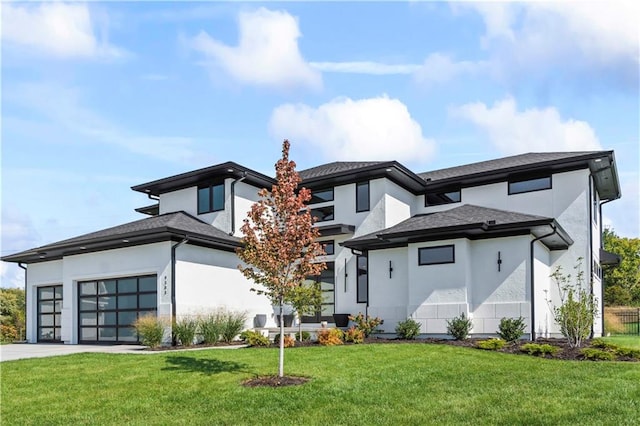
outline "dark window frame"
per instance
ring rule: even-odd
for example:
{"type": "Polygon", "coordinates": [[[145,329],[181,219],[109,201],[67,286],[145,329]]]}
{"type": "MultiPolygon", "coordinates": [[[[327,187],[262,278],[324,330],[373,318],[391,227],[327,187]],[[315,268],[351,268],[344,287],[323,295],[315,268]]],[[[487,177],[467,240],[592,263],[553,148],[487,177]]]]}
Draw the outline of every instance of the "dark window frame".
{"type": "Polygon", "coordinates": [[[425,193],[424,200],[424,206],[427,207],[443,205],[450,204],[458,203],[462,202],[461,192],[461,188],[455,188],[453,189],[429,193],[425,193]],[[454,193],[458,193],[458,201],[447,201],[442,198],[447,197],[447,194],[451,194],[454,193]],[[441,198],[442,202],[430,203],[428,201],[429,195],[441,198]]]}
{"type": "Polygon", "coordinates": [[[322,284],[323,273],[326,279],[329,273],[333,282],[323,281],[333,285],[333,289],[329,290],[320,290],[323,294],[323,301],[321,304],[321,309],[313,315],[302,315],[302,323],[316,323],[322,321],[333,321],[333,314],[323,316],[322,313],[323,307],[332,306],[333,313],[335,313],[336,289],[335,261],[325,262],[327,268],[317,275],[306,278],[312,282],[318,285],[322,284]],[[324,303],[324,293],[332,293],[333,298],[330,303],[324,303]]]}
{"type": "Polygon", "coordinates": [[[451,244],[447,245],[423,247],[418,248],[418,265],[421,266],[438,265],[447,264],[451,264],[455,263],[455,244],[451,244]],[[423,262],[421,253],[425,252],[429,250],[440,249],[445,248],[452,248],[451,257],[451,261],[431,262],[423,262]]]}
{"type": "Polygon", "coordinates": [[[214,182],[208,185],[202,185],[198,186],[197,191],[197,210],[199,215],[209,213],[221,211],[225,211],[225,199],[226,195],[225,182],[224,181],[220,182],[214,182]],[[215,208],[215,201],[214,192],[216,187],[222,187],[222,200],[223,200],[221,208],[215,208]],[[201,195],[201,190],[207,189],[208,201],[208,206],[206,210],[201,210],[201,204],[200,199],[201,195]]]}
{"type": "Polygon", "coordinates": [[[368,303],[369,286],[368,273],[369,264],[368,259],[368,254],[361,255],[357,255],[356,258],[356,303],[368,303]],[[364,286],[366,294],[362,298],[361,290],[360,279],[363,275],[366,281],[364,286]],[[361,258],[366,262],[365,269],[365,273],[361,273],[360,262],[361,258]]]}
{"type": "Polygon", "coordinates": [[[318,219],[314,222],[324,222],[328,221],[335,220],[335,206],[333,205],[328,205],[330,206],[325,206],[317,208],[310,209],[310,212],[311,216],[316,218],[318,219]],[[321,212],[324,216],[320,216],[314,215],[314,212],[321,212]],[[327,210],[331,210],[331,214],[324,214],[324,211],[329,211],[327,210]],[[331,217],[327,219],[328,216],[332,216],[331,217]]]}
{"type": "MultiPolygon", "coordinates": [[[[132,329],[131,325],[120,324],[120,313],[135,313],[137,318],[143,315],[152,313],[157,315],[158,300],[159,294],[157,290],[157,274],[149,274],[147,275],[118,277],[114,278],[89,280],[77,282],[78,330],[78,341],[81,343],[99,343],[134,344],[139,342],[139,337],[135,331],[132,333],[136,340],[120,340],[120,330],[132,329]],[[136,279],[136,291],[119,291],[119,281],[136,279]],[[136,302],[135,307],[130,307],[120,308],[120,296],[136,296],[136,302]],[[100,282],[105,282],[108,281],[115,281],[115,288],[114,292],[107,292],[101,293],[98,287],[100,282]],[[141,307],[141,296],[155,295],[156,302],[154,307],[141,307]],[[147,278],[153,278],[156,283],[156,287],[152,290],[141,290],[141,280],[147,278]],[[100,329],[107,329],[116,331],[114,340],[100,340],[100,329]],[[115,317],[115,324],[99,324],[99,314],[113,314],[115,317]],[[115,302],[115,307],[106,309],[99,308],[100,298],[114,298],[115,302]],[[96,294],[81,294],[81,286],[88,283],[95,283],[96,287],[96,294]],[[81,319],[81,314],[95,314],[95,325],[83,325],[81,319]],[[83,339],[82,333],[83,329],[90,329],[95,330],[96,340],[83,339]],[[91,309],[82,309],[82,301],[90,301],[95,302],[95,308],[91,309]]],[[[123,332],[122,336],[129,335],[123,332]]]]}
{"type": "Polygon", "coordinates": [[[508,195],[513,195],[539,191],[548,190],[552,189],[552,174],[543,175],[522,177],[516,177],[508,179],[508,195]],[[548,186],[534,188],[534,189],[521,190],[515,191],[512,189],[512,185],[520,183],[529,182],[540,180],[544,180],[542,179],[548,180],[548,186]]]}
{"type": "Polygon", "coordinates": [[[314,190],[311,190],[311,198],[308,202],[307,204],[310,205],[319,204],[327,202],[331,202],[334,201],[335,194],[335,190],[334,187],[329,187],[331,188],[326,188],[314,190]],[[314,194],[316,193],[329,192],[327,191],[331,191],[331,197],[330,199],[322,200],[314,200],[314,194]]]}
{"type": "Polygon", "coordinates": [[[40,286],[36,287],[37,311],[37,330],[36,328],[37,337],[36,338],[37,342],[61,342],[61,324],[56,321],[56,315],[60,315],[60,321],[61,323],[63,294],[63,285],[47,285],[45,286],[40,286]],[[45,339],[41,338],[41,328],[52,329],[53,331],[53,339],[45,339]],[[53,310],[50,312],[41,312],[41,302],[53,302],[53,310]],[[53,320],[53,325],[49,326],[43,326],[41,323],[41,315],[51,316],[53,320]],[[41,291],[44,289],[51,289],[53,296],[52,298],[41,298],[41,291]],[[60,302],[61,307],[60,311],[56,311],[56,302],[60,302]],[[56,289],[61,289],[59,298],[56,293],[56,289]],[[60,335],[60,338],[56,339],[56,335],[60,335]],[[60,333],[55,333],[57,329],[60,333]]]}
{"type": "Polygon", "coordinates": [[[331,255],[335,255],[335,240],[324,240],[326,241],[322,241],[318,242],[323,246],[323,248],[325,251],[325,255],[329,256],[331,255]],[[329,244],[331,244],[331,252],[327,251],[325,247],[329,244]]]}
{"type": "Polygon", "coordinates": [[[355,195],[356,209],[356,213],[365,212],[370,211],[370,181],[364,181],[362,182],[357,182],[356,185],[355,195]],[[359,192],[359,188],[366,185],[367,191],[366,208],[362,208],[365,206],[360,206],[359,203],[359,198],[358,196],[359,192]]]}

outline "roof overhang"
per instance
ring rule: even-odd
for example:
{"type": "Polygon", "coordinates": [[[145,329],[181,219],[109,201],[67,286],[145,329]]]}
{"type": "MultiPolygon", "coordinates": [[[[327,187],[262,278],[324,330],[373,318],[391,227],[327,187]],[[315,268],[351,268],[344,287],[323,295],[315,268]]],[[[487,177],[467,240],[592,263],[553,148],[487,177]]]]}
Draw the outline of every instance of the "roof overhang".
{"type": "Polygon", "coordinates": [[[350,240],[340,243],[345,247],[358,250],[372,250],[402,247],[414,243],[464,238],[471,240],[476,240],[524,235],[532,235],[537,238],[551,250],[561,250],[566,249],[573,244],[573,240],[561,226],[553,219],[497,225],[486,222],[473,223],[460,226],[445,227],[400,233],[384,233],[374,234],[369,238],[350,240]]]}
{"type": "Polygon", "coordinates": [[[195,186],[199,184],[218,179],[233,178],[239,178],[244,177],[244,182],[262,188],[269,188],[276,183],[275,179],[233,162],[224,163],[157,180],[131,187],[135,191],[157,196],[164,193],[195,186]]]}
{"type": "Polygon", "coordinates": [[[152,204],[154,205],[150,205],[142,207],[136,208],[135,211],[139,213],[145,214],[151,216],[157,216],[159,213],[159,204],[152,204]]]}
{"type": "Polygon", "coordinates": [[[319,231],[321,237],[338,235],[353,234],[355,231],[355,225],[339,224],[333,224],[331,225],[326,225],[322,226],[314,225],[319,231]]]}
{"type": "Polygon", "coordinates": [[[617,266],[619,265],[621,261],[621,257],[618,255],[614,253],[609,252],[603,249],[600,249],[599,254],[600,261],[600,265],[605,266],[617,266]]]}

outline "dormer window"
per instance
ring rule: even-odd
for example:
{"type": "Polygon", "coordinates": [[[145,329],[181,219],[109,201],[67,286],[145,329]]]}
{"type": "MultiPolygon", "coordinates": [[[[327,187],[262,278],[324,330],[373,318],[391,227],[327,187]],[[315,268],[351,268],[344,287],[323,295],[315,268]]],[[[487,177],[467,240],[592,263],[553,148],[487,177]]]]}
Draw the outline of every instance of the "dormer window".
{"type": "Polygon", "coordinates": [[[207,186],[202,186],[198,188],[198,214],[213,212],[224,210],[225,194],[224,183],[218,183],[207,186]]]}
{"type": "Polygon", "coordinates": [[[455,190],[430,193],[425,194],[425,206],[431,206],[447,204],[453,203],[457,203],[461,201],[461,192],[460,188],[455,190]]]}

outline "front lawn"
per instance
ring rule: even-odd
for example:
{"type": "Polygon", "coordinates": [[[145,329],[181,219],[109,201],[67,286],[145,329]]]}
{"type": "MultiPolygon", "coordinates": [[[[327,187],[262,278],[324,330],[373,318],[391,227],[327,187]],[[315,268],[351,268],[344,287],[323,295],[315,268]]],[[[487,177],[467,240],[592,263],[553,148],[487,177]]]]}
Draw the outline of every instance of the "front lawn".
{"type": "Polygon", "coordinates": [[[614,336],[602,338],[606,341],[617,345],[621,347],[636,349],[640,349],[640,336],[632,336],[628,335],[624,336],[620,335],[614,336]]]}
{"type": "Polygon", "coordinates": [[[277,369],[278,349],[209,350],[142,355],[84,354],[2,363],[2,425],[79,424],[348,424],[356,425],[383,424],[638,424],[640,420],[640,369],[637,363],[605,363],[550,360],[441,345],[413,344],[380,344],[330,347],[309,347],[286,350],[285,371],[291,375],[310,376],[313,380],[302,386],[279,388],[248,388],[240,385],[241,381],[256,375],[273,374],[277,369]]]}

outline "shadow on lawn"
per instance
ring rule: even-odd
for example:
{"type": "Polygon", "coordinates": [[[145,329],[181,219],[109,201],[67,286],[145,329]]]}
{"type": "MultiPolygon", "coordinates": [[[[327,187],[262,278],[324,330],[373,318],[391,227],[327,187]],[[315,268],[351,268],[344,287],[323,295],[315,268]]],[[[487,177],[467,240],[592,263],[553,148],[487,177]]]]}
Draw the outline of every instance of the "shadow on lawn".
{"type": "Polygon", "coordinates": [[[168,357],[167,360],[168,366],[162,370],[175,371],[182,370],[186,372],[198,372],[207,375],[212,375],[227,372],[249,372],[246,368],[246,364],[239,363],[231,361],[222,361],[217,359],[201,358],[196,358],[181,356],[177,356],[173,357],[168,357]]]}

